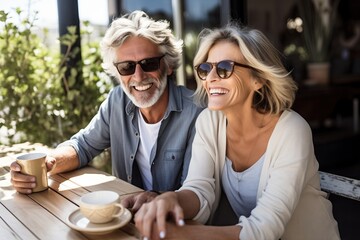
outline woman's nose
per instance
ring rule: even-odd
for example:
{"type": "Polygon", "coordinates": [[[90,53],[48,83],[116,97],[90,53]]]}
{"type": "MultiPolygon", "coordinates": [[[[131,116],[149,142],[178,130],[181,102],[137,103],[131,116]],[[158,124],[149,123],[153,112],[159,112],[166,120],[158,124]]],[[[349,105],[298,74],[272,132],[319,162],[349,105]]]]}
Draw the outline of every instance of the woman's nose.
{"type": "Polygon", "coordinates": [[[211,80],[209,81],[219,80],[220,78],[217,73],[216,69],[217,68],[213,66],[208,74],[206,78],[206,81],[211,80]]]}

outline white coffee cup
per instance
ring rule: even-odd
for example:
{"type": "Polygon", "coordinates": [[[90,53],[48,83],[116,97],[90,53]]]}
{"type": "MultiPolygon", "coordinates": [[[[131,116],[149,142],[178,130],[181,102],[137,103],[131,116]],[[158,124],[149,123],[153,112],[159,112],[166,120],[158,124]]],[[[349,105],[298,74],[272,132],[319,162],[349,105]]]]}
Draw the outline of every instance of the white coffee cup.
{"type": "Polygon", "coordinates": [[[79,205],[80,207],[80,211],[90,222],[95,223],[104,223],[109,222],[115,218],[121,216],[124,212],[125,208],[119,203],[118,204],[119,199],[119,195],[115,192],[111,191],[95,191],[86,194],[81,197],[79,205]]]}
{"type": "Polygon", "coordinates": [[[36,180],[36,186],[37,187],[33,188],[33,192],[37,192],[45,190],[48,188],[48,184],[47,169],[45,161],[45,159],[47,155],[44,153],[29,153],[18,156],[15,161],[21,166],[21,173],[35,176],[36,180]]]}

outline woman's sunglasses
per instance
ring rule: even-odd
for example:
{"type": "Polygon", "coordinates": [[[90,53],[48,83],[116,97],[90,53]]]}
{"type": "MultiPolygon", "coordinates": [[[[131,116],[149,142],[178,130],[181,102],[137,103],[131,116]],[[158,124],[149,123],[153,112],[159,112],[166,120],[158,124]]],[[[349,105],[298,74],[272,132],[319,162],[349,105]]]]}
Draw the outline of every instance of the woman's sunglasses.
{"type": "Polygon", "coordinates": [[[258,70],[248,65],[239,63],[232,61],[228,60],[224,60],[217,63],[204,62],[196,66],[195,67],[198,77],[202,80],[206,80],[206,78],[209,74],[214,66],[215,66],[217,75],[222,79],[226,79],[230,77],[232,74],[234,70],[234,66],[238,66],[251,69],[252,69],[256,71],[258,70]]]}
{"type": "Polygon", "coordinates": [[[134,74],[136,67],[137,64],[139,64],[144,72],[149,72],[156,71],[159,69],[160,65],[160,60],[166,55],[162,55],[162,56],[150,58],[143,59],[139,61],[126,61],[114,63],[114,65],[117,69],[120,75],[125,76],[131,75],[134,74]]]}

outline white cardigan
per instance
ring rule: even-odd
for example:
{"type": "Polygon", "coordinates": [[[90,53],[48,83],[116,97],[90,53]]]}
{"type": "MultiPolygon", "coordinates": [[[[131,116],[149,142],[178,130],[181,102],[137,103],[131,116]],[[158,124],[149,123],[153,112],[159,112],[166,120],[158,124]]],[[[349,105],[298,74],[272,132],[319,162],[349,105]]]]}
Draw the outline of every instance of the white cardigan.
{"type": "MultiPolygon", "coordinates": [[[[251,239],[312,239],[321,240],[340,239],[337,223],[334,219],[332,213],[332,203],[326,199],[326,194],[320,190],[320,181],[318,171],[318,164],[314,152],[311,129],[305,120],[294,111],[284,111],[275,127],[268,144],[266,151],[266,156],[260,178],[257,196],[257,204],[248,218],[241,216],[238,224],[243,227],[238,238],[242,240],[251,239]]],[[[205,223],[210,221],[219,203],[221,191],[221,175],[225,163],[226,145],[226,118],[222,112],[205,109],[199,116],[196,123],[196,133],[193,144],[192,156],[187,177],[181,189],[193,190],[199,198],[201,204],[201,208],[194,220],[205,223]]]]}

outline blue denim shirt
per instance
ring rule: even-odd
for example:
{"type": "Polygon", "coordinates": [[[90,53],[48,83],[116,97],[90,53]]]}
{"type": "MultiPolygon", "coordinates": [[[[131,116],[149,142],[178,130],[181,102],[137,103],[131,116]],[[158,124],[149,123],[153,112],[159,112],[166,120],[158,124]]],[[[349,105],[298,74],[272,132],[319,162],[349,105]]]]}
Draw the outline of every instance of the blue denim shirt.
{"type": "MultiPolygon", "coordinates": [[[[137,117],[138,108],[133,104],[123,91],[121,86],[116,86],[109,94],[108,98],[102,103],[98,112],[87,126],[76,134],[69,140],[59,145],[72,145],[78,154],[80,162],[80,167],[86,166],[94,157],[101,153],[104,149],[111,148],[112,169],[113,175],[132,183],[135,178],[142,180],[138,170],[134,171],[137,167],[134,168],[135,158],[138,149],[140,138],[137,117]]],[[[169,103],[165,114],[160,126],[158,138],[151,152],[150,159],[153,182],[153,189],[159,191],[167,191],[179,189],[186,177],[191,156],[192,144],[195,133],[195,121],[202,108],[197,107],[193,102],[192,91],[182,86],[177,86],[170,80],[168,81],[169,93],[169,103]]]]}

